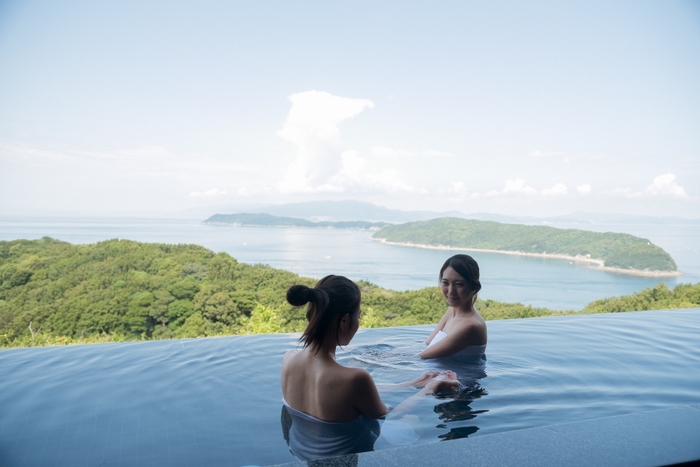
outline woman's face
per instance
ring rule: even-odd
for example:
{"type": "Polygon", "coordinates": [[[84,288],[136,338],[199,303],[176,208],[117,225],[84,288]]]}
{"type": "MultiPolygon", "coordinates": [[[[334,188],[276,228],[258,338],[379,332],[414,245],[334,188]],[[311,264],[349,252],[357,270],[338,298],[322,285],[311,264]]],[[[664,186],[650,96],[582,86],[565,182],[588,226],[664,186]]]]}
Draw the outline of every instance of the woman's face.
{"type": "Polygon", "coordinates": [[[441,290],[449,305],[454,308],[458,308],[466,310],[470,309],[472,305],[472,291],[467,282],[462,276],[455,271],[452,267],[448,266],[443,273],[441,281],[441,290]]]}

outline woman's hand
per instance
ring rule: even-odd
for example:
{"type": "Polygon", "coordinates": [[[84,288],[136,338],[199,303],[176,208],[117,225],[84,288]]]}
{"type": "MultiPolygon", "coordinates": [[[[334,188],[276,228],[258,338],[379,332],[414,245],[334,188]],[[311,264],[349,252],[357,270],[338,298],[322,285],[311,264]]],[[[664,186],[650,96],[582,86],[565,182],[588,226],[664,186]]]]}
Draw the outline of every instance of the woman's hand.
{"type": "Polygon", "coordinates": [[[411,381],[410,380],[410,384],[414,387],[418,389],[423,388],[430,381],[440,375],[437,371],[428,371],[411,381]]]}
{"type": "Polygon", "coordinates": [[[456,391],[460,385],[455,372],[449,370],[442,373],[437,377],[431,380],[425,385],[425,389],[428,390],[434,394],[441,393],[451,393],[456,391]]]}

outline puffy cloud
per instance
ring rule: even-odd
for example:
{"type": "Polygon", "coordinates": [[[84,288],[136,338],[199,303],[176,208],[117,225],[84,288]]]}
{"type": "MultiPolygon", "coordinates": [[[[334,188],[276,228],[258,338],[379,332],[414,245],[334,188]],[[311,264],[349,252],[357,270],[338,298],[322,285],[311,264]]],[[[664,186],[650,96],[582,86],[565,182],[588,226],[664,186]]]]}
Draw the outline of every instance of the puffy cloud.
{"type": "Polygon", "coordinates": [[[517,179],[515,180],[507,180],[504,188],[501,192],[505,195],[521,194],[530,195],[536,194],[537,192],[534,188],[525,185],[524,179],[517,179]]]}
{"type": "Polygon", "coordinates": [[[461,182],[451,182],[451,185],[450,192],[457,195],[466,194],[468,191],[466,186],[463,182],[459,181],[461,182]]]}
{"type": "Polygon", "coordinates": [[[341,154],[342,164],[342,169],[338,174],[331,178],[325,189],[328,191],[343,191],[350,189],[367,192],[387,192],[391,193],[402,192],[410,192],[421,191],[403,181],[398,172],[394,169],[389,169],[376,173],[369,170],[367,160],[355,151],[346,151],[341,154]]]}
{"type": "MultiPolygon", "coordinates": [[[[338,126],[341,122],[357,115],[366,109],[375,107],[371,101],[364,99],[354,99],[336,96],[326,92],[309,91],[292,95],[290,99],[292,106],[284,126],[277,134],[297,146],[297,155],[287,168],[286,176],[279,188],[282,193],[341,193],[351,191],[388,193],[421,191],[403,181],[397,170],[391,169],[376,171],[371,168],[367,160],[356,151],[350,150],[342,151],[340,147],[340,132],[338,126]]],[[[377,146],[370,149],[370,154],[379,157],[407,157],[421,154],[412,152],[377,146]]]]}
{"type": "Polygon", "coordinates": [[[652,183],[644,191],[644,195],[655,196],[669,196],[684,199],[690,198],[689,197],[684,189],[675,182],[676,176],[670,173],[669,173],[655,177],[652,183]]]}
{"type": "Polygon", "coordinates": [[[202,192],[193,191],[189,193],[188,197],[199,198],[213,198],[225,195],[228,192],[214,188],[206,191],[202,192]]]}
{"type": "Polygon", "coordinates": [[[593,191],[591,185],[586,183],[586,184],[581,185],[576,187],[578,194],[584,196],[589,194],[593,191]]]}
{"type": "Polygon", "coordinates": [[[366,99],[355,99],[336,96],[326,92],[312,91],[293,94],[289,99],[292,104],[283,128],[276,134],[298,147],[296,158],[288,167],[286,176],[281,186],[281,191],[313,191],[317,188],[328,183],[328,180],[342,169],[342,162],[340,157],[338,124],[359,114],[367,108],[373,108],[374,104],[366,99]]]}
{"type": "Polygon", "coordinates": [[[568,192],[567,186],[561,183],[557,183],[550,188],[544,189],[542,190],[542,194],[546,196],[562,196],[567,194],[568,192]]]}
{"type": "Polygon", "coordinates": [[[634,191],[630,188],[625,188],[619,187],[603,193],[615,196],[623,196],[629,198],[640,198],[644,196],[648,197],[663,196],[682,199],[689,199],[689,197],[683,188],[677,184],[675,175],[669,173],[655,177],[653,181],[643,192],[639,191],[634,191]]]}
{"type": "Polygon", "coordinates": [[[312,90],[292,95],[289,99],[292,105],[282,130],[277,133],[281,137],[295,144],[300,145],[311,139],[332,139],[339,135],[337,124],[360,113],[366,108],[374,108],[374,103],[366,99],[357,99],[335,96],[329,93],[312,90]]]}

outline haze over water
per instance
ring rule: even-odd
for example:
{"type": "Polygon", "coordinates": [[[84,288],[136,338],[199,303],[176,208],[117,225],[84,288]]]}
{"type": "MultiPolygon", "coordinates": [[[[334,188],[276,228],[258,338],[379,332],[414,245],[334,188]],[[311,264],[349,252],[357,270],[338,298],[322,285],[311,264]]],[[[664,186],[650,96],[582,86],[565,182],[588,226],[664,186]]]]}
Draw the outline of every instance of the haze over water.
{"type": "MultiPolygon", "coordinates": [[[[331,229],[234,227],[204,225],[195,220],[167,219],[118,219],[96,218],[57,219],[45,218],[6,218],[0,221],[0,240],[37,239],[47,236],[72,243],[92,243],[115,238],[158,243],[189,243],[201,245],[216,252],[225,252],[242,262],[252,264],[261,263],[309,277],[320,278],[328,274],[343,274],[355,280],[364,279],[383,287],[395,290],[413,290],[436,285],[439,269],[445,259],[456,252],[392,246],[371,240],[372,231],[331,229]]],[[[585,230],[625,232],[647,238],[670,253],[685,276],[663,279],[630,276],[599,271],[570,261],[477,252],[469,252],[480,264],[483,288],[480,296],[485,299],[528,304],[538,307],[579,310],[592,301],[602,298],[630,294],[665,281],[671,288],[680,283],[700,283],[700,225],[596,224],[585,226],[585,230]]],[[[557,227],[584,228],[580,225],[558,225],[557,227]]]]}

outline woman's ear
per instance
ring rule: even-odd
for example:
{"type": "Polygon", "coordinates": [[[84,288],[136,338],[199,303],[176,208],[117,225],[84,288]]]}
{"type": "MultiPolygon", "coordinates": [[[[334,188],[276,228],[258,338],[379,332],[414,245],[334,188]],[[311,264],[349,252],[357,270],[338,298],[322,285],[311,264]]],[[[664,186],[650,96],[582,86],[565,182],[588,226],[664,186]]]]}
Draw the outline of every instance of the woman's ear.
{"type": "Polygon", "coordinates": [[[342,316],[340,323],[342,329],[346,329],[349,327],[350,323],[350,316],[347,312],[346,314],[342,316]]]}

